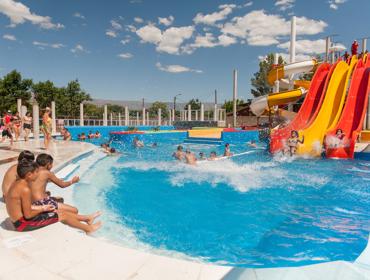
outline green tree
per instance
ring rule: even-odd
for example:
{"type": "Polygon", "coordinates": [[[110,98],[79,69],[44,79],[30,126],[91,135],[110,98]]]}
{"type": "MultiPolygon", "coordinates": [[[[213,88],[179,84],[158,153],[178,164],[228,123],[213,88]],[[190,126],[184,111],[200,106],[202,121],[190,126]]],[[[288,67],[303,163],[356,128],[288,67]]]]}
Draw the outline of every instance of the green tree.
{"type": "Polygon", "coordinates": [[[153,103],[149,109],[149,113],[150,117],[152,117],[157,116],[159,107],[161,110],[162,119],[163,118],[167,118],[168,116],[168,108],[166,103],[158,101],[157,101],[153,103]]]}
{"type": "Polygon", "coordinates": [[[27,106],[29,105],[31,94],[30,90],[32,85],[32,79],[23,79],[20,73],[15,70],[4,76],[0,81],[0,111],[3,112],[7,110],[10,110],[14,112],[17,110],[17,99],[22,99],[22,103],[27,106]]]}
{"type": "Polygon", "coordinates": [[[60,89],[60,93],[56,101],[60,107],[61,113],[62,115],[75,118],[79,116],[79,107],[82,102],[92,100],[89,94],[82,90],[78,80],[70,81],[67,86],[60,89]]]}
{"type": "MultiPolygon", "coordinates": [[[[228,113],[233,111],[233,101],[231,100],[227,101],[225,101],[225,102],[222,106],[222,108],[226,110],[227,114],[228,113]]],[[[243,100],[239,99],[237,99],[236,104],[237,102],[237,107],[245,103],[243,100]]]]}
{"type": "Polygon", "coordinates": [[[100,107],[94,104],[89,103],[85,103],[87,104],[84,104],[84,115],[90,118],[95,119],[101,119],[103,114],[104,109],[100,105],[100,107]]]}
{"type": "MultiPolygon", "coordinates": [[[[271,91],[271,86],[268,84],[267,79],[268,72],[270,71],[274,63],[274,53],[269,53],[264,60],[260,61],[259,66],[259,71],[255,73],[254,74],[252,79],[251,77],[251,83],[253,87],[251,90],[251,94],[255,97],[257,97],[269,94],[271,91]]],[[[284,59],[280,56],[279,55],[278,62],[280,64],[284,64],[284,59]]]]}
{"type": "MultiPolygon", "coordinates": [[[[40,82],[32,85],[32,89],[34,93],[34,96],[36,100],[40,107],[41,108],[50,107],[52,101],[59,101],[60,89],[54,86],[54,83],[48,80],[49,81],[44,82],[40,82]]],[[[57,110],[56,114],[58,115],[61,113],[59,103],[56,109],[57,110]]]]}
{"type": "Polygon", "coordinates": [[[191,109],[194,110],[200,110],[201,106],[201,102],[197,99],[192,99],[185,105],[184,110],[187,110],[189,104],[190,106],[191,104],[191,109]]]}

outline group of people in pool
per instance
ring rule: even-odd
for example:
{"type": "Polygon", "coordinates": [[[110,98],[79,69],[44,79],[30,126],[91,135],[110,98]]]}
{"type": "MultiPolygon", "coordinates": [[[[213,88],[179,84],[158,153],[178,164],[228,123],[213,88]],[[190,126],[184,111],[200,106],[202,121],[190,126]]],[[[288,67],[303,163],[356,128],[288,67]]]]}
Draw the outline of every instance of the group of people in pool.
{"type": "MultiPolygon", "coordinates": [[[[196,165],[197,161],[203,161],[207,160],[212,161],[216,160],[221,157],[218,157],[216,151],[214,151],[210,152],[210,154],[208,158],[206,156],[204,152],[199,152],[199,157],[197,158],[195,154],[188,149],[184,150],[183,146],[179,145],[176,150],[173,154],[172,156],[179,161],[184,162],[187,164],[192,165],[196,165]]],[[[226,145],[225,143],[224,153],[222,157],[229,157],[233,155],[231,152],[229,143],[227,143],[226,145]]]]}
{"type": "Polygon", "coordinates": [[[16,231],[31,231],[59,222],[84,231],[89,234],[97,230],[101,227],[101,222],[95,222],[96,218],[102,214],[98,211],[89,215],[80,215],[76,207],[64,203],[64,199],[60,197],[53,197],[46,189],[49,181],[61,188],[67,188],[79,181],[79,177],[75,176],[70,181],[65,181],[57,177],[51,170],[53,166],[53,157],[45,153],[39,154],[36,158],[32,152],[25,150],[20,153],[18,157],[18,162],[12,166],[6,171],[2,184],[3,199],[6,205],[7,212],[12,223],[16,231]]]}
{"type": "MultiPolygon", "coordinates": [[[[298,145],[303,144],[304,144],[304,134],[300,140],[299,135],[299,134],[297,130],[292,130],[291,133],[290,137],[287,139],[285,147],[282,154],[292,156],[296,154],[298,147],[298,145]]],[[[336,130],[335,136],[330,138],[331,139],[324,139],[324,144],[325,142],[324,148],[325,150],[325,146],[332,148],[342,147],[346,145],[345,140],[345,136],[346,136],[342,129],[340,129],[340,128],[336,130]]]]}
{"type": "Polygon", "coordinates": [[[83,133],[77,135],[78,140],[84,141],[88,139],[97,139],[101,138],[101,135],[99,131],[96,131],[94,134],[92,131],[89,131],[89,132],[86,136],[85,132],[81,132],[83,133]]]}

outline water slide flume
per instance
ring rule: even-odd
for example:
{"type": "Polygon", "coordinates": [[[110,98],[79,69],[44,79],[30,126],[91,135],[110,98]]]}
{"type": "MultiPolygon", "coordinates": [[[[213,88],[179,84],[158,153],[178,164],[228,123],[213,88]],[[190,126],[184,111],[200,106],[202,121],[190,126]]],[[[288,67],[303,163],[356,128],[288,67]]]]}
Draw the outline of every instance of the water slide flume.
{"type": "Polygon", "coordinates": [[[325,143],[326,157],[331,158],[353,159],[355,146],[358,136],[362,129],[363,124],[367,108],[368,101],[368,97],[370,90],[370,57],[368,57],[358,62],[353,74],[345,106],[340,119],[335,128],[326,134],[325,143]],[[342,130],[344,137],[336,136],[338,130],[342,130]]]}
{"type": "Polygon", "coordinates": [[[297,149],[297,154],[302,155],[315,156],[313,157],[321,156],[323,143],[327,131],[334,129],[341,115],[346,96],[347,89],[352,75],[353,70],[357,63],[357,57],[352,57],[350,65],[340,60],[336,65],[328,86],[326,92],[321,108],[315,119],[305,128],[299,132],[300,138],[304,137],[304,143],[299,145],[297,149]]]}
{"type": "Polygon", "coordinates": [[[271,131],[270,152],[272,153],[276,153],[284,149],[286,141],[290,136],[292,130],[298,131],[306,127],[316,116],[323,100],[324,94],[334,69],[334,67],[331,67],[329,63],[322,63],[317,69],[311,81],[311,85],[300,109],[294,118],[287,126],[283,127],[277,127],[271,131]]]}
{"type": "MultiPolygon", "coordinates": [[[[294,87],[298,87],[298,89],[277,93],[271,94],[266,96],[259,97],[253,100],[250,106],[251,111],[257,116],[262,115],[265,110],[270,108],[274,106],[281,105],[296,101],[304,95],[310,83],[306,81],[294,81],[294,87]]],[[[268,74],[267,80],[270,85],[274,85],[275,81],[280,80],[282,88],[288,88],[289,82],[282,78],[287,77],[295,74],[302,73],[306,73],[314,70],[317,65],[316,60],[309,60],[300,62],[282,65],[274,66],[268,74]]]]}

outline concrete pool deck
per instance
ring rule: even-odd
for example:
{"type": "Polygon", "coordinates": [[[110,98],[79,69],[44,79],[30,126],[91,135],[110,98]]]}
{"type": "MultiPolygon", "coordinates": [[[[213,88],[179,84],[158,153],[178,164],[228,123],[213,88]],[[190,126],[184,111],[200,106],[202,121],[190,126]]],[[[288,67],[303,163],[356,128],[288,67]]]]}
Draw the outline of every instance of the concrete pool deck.
{"type": "MultiPolygon", "coordinates": [[[[293,280],[304,279],[346,280],[353,279],[370,279],[370,244],[355,263],[339,261],[299,267],[287,268],[253,269],[236,268],[209,264],[156,255],[115,245],[93,237],[88,236],[78,231],[58,223],[33,232],[19,233],[12,230],[7,215],[4,202],[0,202],[0,280],[31,279],[76,279],[80,280],[107,279],[169,279],[173,280],[182,279],[245,279],[250,280],[261,279],[289,279],[293,280]]],[[[90,143],[55,141],[51,146],[50,152],[55,159],[55,170],[76,158],[94,151],[98,148],[90,143]]],[[[8,156],[13,158],[20,150],[28,149],[38,153],[43,152],[38,141],[15,143],[8,156]]],[[[7,168],[12,165],[14,162],[0,164],[0,176],[1,182],[7,168]]],[[[1,149],[7,144],[0,144],[0,158],[7,158],[1,149]]]]}

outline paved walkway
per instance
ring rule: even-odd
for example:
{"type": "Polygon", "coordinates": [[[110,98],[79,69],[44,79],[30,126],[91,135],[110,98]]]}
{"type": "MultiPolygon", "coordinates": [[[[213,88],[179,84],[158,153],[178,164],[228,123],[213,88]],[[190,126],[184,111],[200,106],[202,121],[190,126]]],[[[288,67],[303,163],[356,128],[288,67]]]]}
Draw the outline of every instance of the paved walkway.
{"type": "MultiPolygon", "coordinates": [[[[166,280],[188,279],[197,280],[228,279],[291,280],[321,279],[332,280],[370,279],[370,247],[359,259],[359,263],[339,262],[334,262],[295,268],[253,269],[242,269],[194,262],[155,255],[114,245],[89,236],[59,223],[36,231],[25,233],[18,233],[12,230],[7,215],[4,203],[0,203],[0,280],[33,279],[68,279],[85,280],[104,279],[108,280],[137,279],[151,279],[166,280]]],[[[69,142],[58,141],[52,144],[50,152],[55,158],[55,168],[60,167],[64,164],[81,155],[95,150],[97,148],[89,143],[69,142]]],[[[28,149],[38,152],[43,152],[38,141],[32,141],[27,143],[21,142],[15,144],[14,149],[28,149]]],[[[1,181],[6,169],[15,162],[0,165],[0,179],[1,181]]],[[[0,148],[0,155],[4,152],[0,148]]]]}

